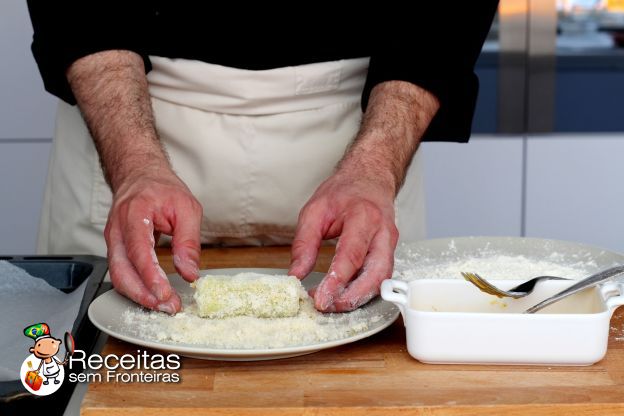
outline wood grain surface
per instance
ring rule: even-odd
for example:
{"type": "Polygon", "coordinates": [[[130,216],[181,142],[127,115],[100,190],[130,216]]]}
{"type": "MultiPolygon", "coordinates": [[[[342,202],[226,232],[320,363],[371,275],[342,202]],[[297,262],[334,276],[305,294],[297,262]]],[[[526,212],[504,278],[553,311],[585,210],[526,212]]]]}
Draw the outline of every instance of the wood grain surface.
{"type": "MultiPolygon", "coordinates": [[[[81,408],[83,415],[326,415],[450,415],[454,416],[499,415],[624,415],[624,307],[613,316],[609,349],[605,359],[590,367],[475,366],[461,365],[429,365],[420,363],[409,356],[406,350],[404,328],[401,320],[375,336],[352,344],[300,357],[282,360],[258,362],[220,362],[183,358],[180,383],[91,383],[81,408]]],[[[245,267],[288,267],[289,251],[287,247],[204,249],[200,268],[245,267]]],[[[110,337],[102,354],[120,354],[136,352],[137,347],[110,337]]],[[[333,251],[331,247],[323,247],[315,271],[327,271],[333,251]]],[[[158,253],[166,272],[173,272],[171,255],[166,249],[158,253]]]]}

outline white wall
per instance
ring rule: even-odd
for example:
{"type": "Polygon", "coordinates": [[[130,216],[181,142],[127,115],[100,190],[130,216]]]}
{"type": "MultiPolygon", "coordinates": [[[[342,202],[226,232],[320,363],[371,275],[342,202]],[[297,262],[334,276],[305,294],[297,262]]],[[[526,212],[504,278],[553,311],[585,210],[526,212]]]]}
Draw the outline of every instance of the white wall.
{"type": "Polygon", "coordinates": [[[529,140],[527,158],[527,199],[526,232],[527,236],[542,237],[553,236],[557,238],[582,242],[624,252],[624,134],[589,134],[580,135],[564,134],[555,136],[537,136],[529,140]]]}
{"type": "Polygon", "coordinates": [[[425,164],[425,183],[427,190],[427,237],[432,238],[465,235],[501,235],[538,237],[576,241],[624,253],[624,133],[612,134],[585,134],[555,134],[520,138],[475,136],[468,145],[431,143],[423,145],[425,164]],[[526,139],[526,154],[523,153],[522,141],[526,139]],[[526,191],[523,196],[523,181],[526,191]]]}
{"type": "Polygon", "coordinates": [[[427,220],[427,236],[431,238],[473,235],[521,236],[522,180],[523,158],[521,137],[487,136],[474,136],[468,144],[448,143],[424,143],[419,150],[424,153],[427,220]]]}
{"type": "Polygon", "coordinates": [[[26,254],[34,252],[36,236],[51,139],[53,133],[56,99],[43,91],[43,85],[30,50],[32,31],[25,0],[5,0],[0,3],[0,76],[0,254],[26,254]]]}

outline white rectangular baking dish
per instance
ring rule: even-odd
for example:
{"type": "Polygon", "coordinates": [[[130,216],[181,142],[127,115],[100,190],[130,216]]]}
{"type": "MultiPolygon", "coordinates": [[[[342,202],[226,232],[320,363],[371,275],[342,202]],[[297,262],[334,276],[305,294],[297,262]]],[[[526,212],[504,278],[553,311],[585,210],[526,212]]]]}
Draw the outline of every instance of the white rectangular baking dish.
{"type": "MultiPolygon", "coordinates": [[[[481,292],[469,282],[457,279],[426,279],[407,282],[392,279],[384,281],[381,290],[382,299],[395,303],[400,309],[405,323],[408,353],[423,363],[450,364],[464,364],[571,365],[575,366],[590,365],[601,360],[606,354],[611,317],[615,309],[624,303],[624,284],[609,282],[601,287],[588,289],[552,305],[535,314],[522,314],[525,309],[571,285],[570,281],[541,281],[532,294],[522,299],[500,298],[481,292]]],[[[522,282],[509,280],[492,280],[494,285],[504,289],[509,289],[522,282]]]]}

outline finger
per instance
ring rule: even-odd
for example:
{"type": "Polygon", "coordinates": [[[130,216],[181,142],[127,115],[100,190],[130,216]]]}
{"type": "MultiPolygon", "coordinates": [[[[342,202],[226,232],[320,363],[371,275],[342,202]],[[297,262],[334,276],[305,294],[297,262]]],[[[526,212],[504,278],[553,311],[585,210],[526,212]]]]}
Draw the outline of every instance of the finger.
{"type": "Polygon", "coordinates": [[[159,302],[163,302],[169,299],[174,292],[164,271],[160,266],[155,252],[153,243],[154,227],[151,217],[148,213],[137,210],[129,210],[124,231],[122,235],[126,250],[127,256],[148,289],[155,295],[159,302]]]}
{"type": "Polygon", "coordinates": [[[396,246],[396,241],[391,230],[381,230],[372,241],[369,253],[366,258],[361,272],[357,278],[353,280],[340,296],[335,299],[334,303],[330,309],[336,312],[342,312],[354,310],[368,302],[379,294],[380,285],[383,280],[391,277],[393,268],[394,258],[394,250],[396,246]]]}
{"type": "Polygon", "coordinates": [[[113,285],[118,292],[137,303],[151,309],[157,309],[158,301],[156,298],[145,285],[126,256],[125,251],[125,247],[119,234],[112,233],[112,237],[107,239],[108,251],[108,259],[110,271],[110,277],[113,285]]]}
{"type": "Polygon", "coordinates": [[[199,262],[201,250],[200,241],[200,231],[202,215],[202,211],[201,207],[198,203],[196,206],[191,206],[179,208],[176,212],[173,226],[172,241],[172,248],[174,265],[179,274],[187,281],[191,282],[196,280],[199,276],[199,262]]]}
{"type": "Polygon", "coordinates": [[[328,273],[318,286],[315,298],[315,307],[321,311],[327,311],[334,302],[340,295],[349,282],[362,266],[369,249],[370,242],[379,229],[380,215],[374,210],[368,210],[362,204],[359,209],[346,216],[341,235],[336,248],[336,252],[329,269],[328,273]]]}
{"type": "Polygon", "coordinates": [[[167,313],[172,315],[181,310],[181,301],[179,297],[175,292],[164,302],[160,302],[145,285],[134,267],[126,255],[126,250],[119,232],[112,232],[113,240],[116,239],[117,244],[111,244],[112,249],[109,249],[109,260],[111,271],[111,279],[113,284],[120,293],[140,304],[149,308],[167,313]]]}
{"type": "Polygon", "coordinates": [[[313,298],[315,297],[316,291],[318,287],[319,286],[315,286],[315,287],[310,288],[307,292],[310,297],[313,298]]]}
{"type": "Polygon", "coordinates": [[[158,304],[157,310],[173,315],[182,310],[181,300],[177,293],[174,292],[170,298],[166,301],[158,304]]]}
{"type": "Polygon", "coordinates": [[[323,239],[324,215],[320,210],[312,208],[304,208],[300,216],[291,248],[291,262],[288,274],[302,279],[308,275],[314,267],[318,254],[319,249],[323,239]]]}

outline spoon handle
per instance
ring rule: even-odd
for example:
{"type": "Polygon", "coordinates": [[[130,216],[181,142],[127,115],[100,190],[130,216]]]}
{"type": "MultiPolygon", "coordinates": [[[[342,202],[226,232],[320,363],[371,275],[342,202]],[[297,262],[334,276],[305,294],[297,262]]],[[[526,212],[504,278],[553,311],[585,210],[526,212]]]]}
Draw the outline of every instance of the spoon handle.
{"type": "Polygon", "coordinates": [[[620,274],[624,273],[624,265],[620,265],[602,271],[583,279],[566,289],[546,299],[525,311],[524,313],[534,313],[562,299],[578,292],[586,288],[595,286],[620,274]]]}

